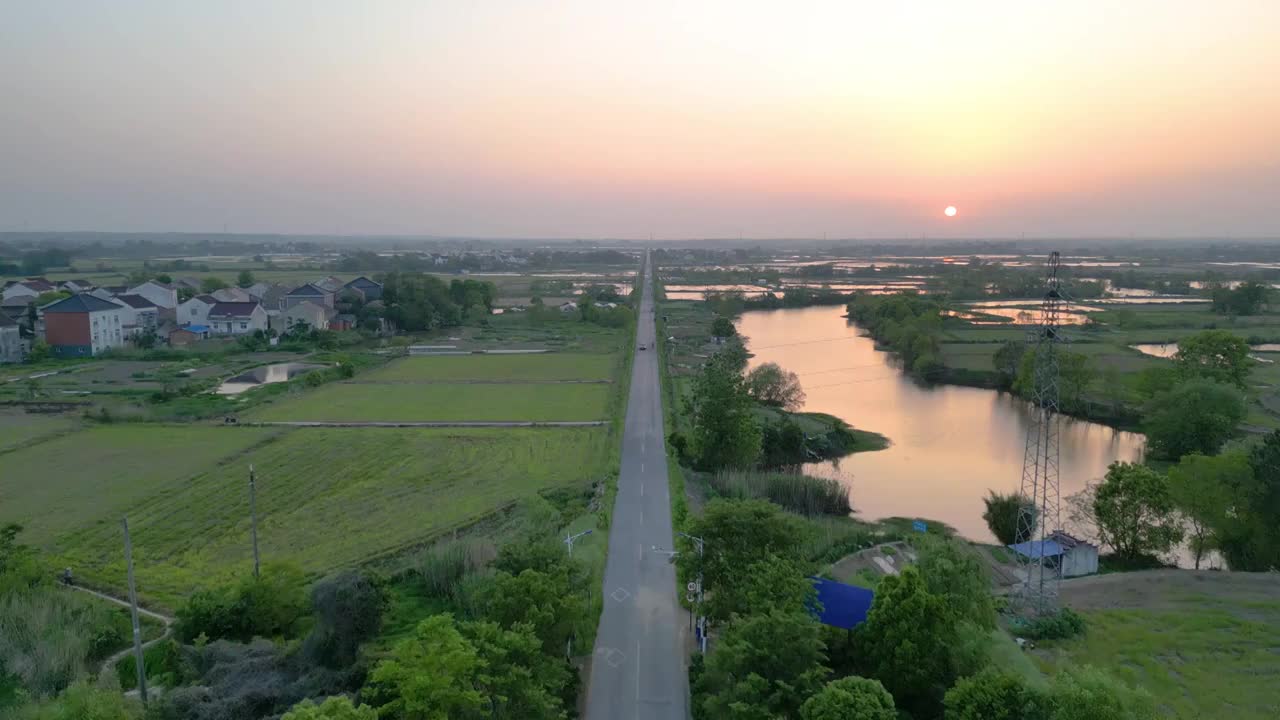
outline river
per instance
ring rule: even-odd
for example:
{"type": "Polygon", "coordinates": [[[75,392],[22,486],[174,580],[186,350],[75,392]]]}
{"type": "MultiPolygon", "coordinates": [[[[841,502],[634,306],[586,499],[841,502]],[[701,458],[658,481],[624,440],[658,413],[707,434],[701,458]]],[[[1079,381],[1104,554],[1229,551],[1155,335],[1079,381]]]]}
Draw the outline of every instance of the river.
{"type": "MultiPolygon", "coordinates": [[[[843,317],[844,307],[813,307],[743,312],[737,325],[753,355],[751,366],[772,361],[798,374],[808,397],[803,409],[836,415],[855,427],[885,434],[893,444],[886,450],[853,454],[838,461],[805,465],[806,474],[837,478],[850,488],[851,500],[859,516],[868,520],[896,516],[932,518],[950,525],[969,540],[994,541],[982,518],[983,499],[989,488],[1008,493],[1019,488],[1030,405],[1008,394],[984,389],[944,385],[926,386],[903,374],[891,354],[876,349],[873,341],[843,317]]],[[[1061,427],[1060,485],[1066,524],[1065,497],[1102,478],[1108,465],[1115,460],[1132,461],[1140,459],[1145,439],[1140,434],[1120,431],[1095,423],[1064,418],[1061,427]]]]}

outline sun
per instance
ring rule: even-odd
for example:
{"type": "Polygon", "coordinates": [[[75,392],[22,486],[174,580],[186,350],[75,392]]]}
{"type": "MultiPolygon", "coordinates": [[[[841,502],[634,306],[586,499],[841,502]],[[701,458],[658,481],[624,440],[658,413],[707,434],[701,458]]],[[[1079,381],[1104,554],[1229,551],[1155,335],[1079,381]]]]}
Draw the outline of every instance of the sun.
{"type": "Polygon", "coordinates": [[[944,211],[944,214],[948,217],[953,217],[957,215],[957,208],[954,206],[947,206],[944,211]]]}

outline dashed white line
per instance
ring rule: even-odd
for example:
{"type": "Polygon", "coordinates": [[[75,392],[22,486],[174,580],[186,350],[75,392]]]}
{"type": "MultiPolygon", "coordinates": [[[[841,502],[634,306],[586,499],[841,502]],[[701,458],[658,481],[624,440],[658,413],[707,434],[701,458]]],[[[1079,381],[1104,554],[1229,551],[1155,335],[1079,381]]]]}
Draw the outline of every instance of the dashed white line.
{"type": "Polygon", "coordinates": [[[636,662],[636,701],[639,702],[640,698],[640,641],[637,639],[636,662]]]}

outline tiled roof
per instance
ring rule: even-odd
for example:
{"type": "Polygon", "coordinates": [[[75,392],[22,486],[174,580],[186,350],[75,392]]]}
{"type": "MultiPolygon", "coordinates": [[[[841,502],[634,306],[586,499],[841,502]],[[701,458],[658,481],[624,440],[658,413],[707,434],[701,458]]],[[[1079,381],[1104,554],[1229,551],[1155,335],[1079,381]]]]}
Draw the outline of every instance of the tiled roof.
{"type": "Polygon", "coordinates": [[[75,295],[52,304],[44,308],[44,313],[68,313],[91,312],[107,310],[117,310],[121,309],[118,304],[102,299],[90,294],[85,293],[75,295]]]}
{"type": "Polygon", "coordinates": [[[252,313],[254,309],[260,307],[259,303],[255,302],[217,302],[210,310],[209,317],[249,317],[252,313]]]}
{"type": "Polygon", "coordinates": [[[331,292],[312,283],[307,283],[290,291],[288,295],[295,295],[310,296],[331,294],[331,292]]]}
{"type": "Polygon", "coordinates": [[[122,302],[135,309],[147,309],[159,307],[141,295],[130,294],[115,296],[117,301],[122,302]]]}

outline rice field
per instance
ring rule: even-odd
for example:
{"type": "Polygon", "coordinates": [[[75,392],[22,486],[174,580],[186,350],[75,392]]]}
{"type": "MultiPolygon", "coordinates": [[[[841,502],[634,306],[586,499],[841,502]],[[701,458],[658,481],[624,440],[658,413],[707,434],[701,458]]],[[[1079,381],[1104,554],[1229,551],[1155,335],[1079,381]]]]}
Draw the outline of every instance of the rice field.
{"type": "Polygon", "coordinates": [[[247,480],[250,463],[256,471],[260,546],[263,562],[286,561],[317,574],[396,552],[486,516],[517,500],[552,487],[588,484],[603,477],[611,453],[607,428],[508,429],[306,428],[275,432],[242,428],[180,428],[186,436],[174,436],[175,429],[146,427],[146,433],[169,429],[164,439],[174,450],[167,454],[141,434],[89,432],[99,446],[117,444],[121,452],[99,453],[96,463],[64,463],[40,485],[16,482],[14,454],[0,457],[4,502],[0,504],[0,521],[39,522],[27,539],[88,580],[116,588],[123,587],[124,569],[119,518],[128,512],[140,593],[151,602],[172,608],[195,589],[217,584],[252,567],[247,480]],[[177,465],[180,454],[190,461],[177,465]]]}
{"type": "Polygon", "coordinates": [[[28,445],[61,433],[74,431],[79,425],[79,419],[74,415],[59,415],[31,414],[19,411],[0,411],[0,453],[19,449],[28,445]]]}
{"type": "Polygon", "coordinates": [[[520,355],[479,355],[410,357],[399,359],[375,371],[359,376],[359,382],[416,382],[474,380],[497,381],[512,381],[610,380],[619,361],[616,355],[577,353],[547,353],[520,355]]]}
{"type": "Polygon", "coordinates": [[[496,384],[466,383],[417,384],[411,383],[377,384],[347,382],[330,384],[309,392],[283,397],[246,415],[245,419],[257,421],[392,422],[435,421],[593,421],[608,419],[607,405],[613,387],[606,384],[496,384]]]}

